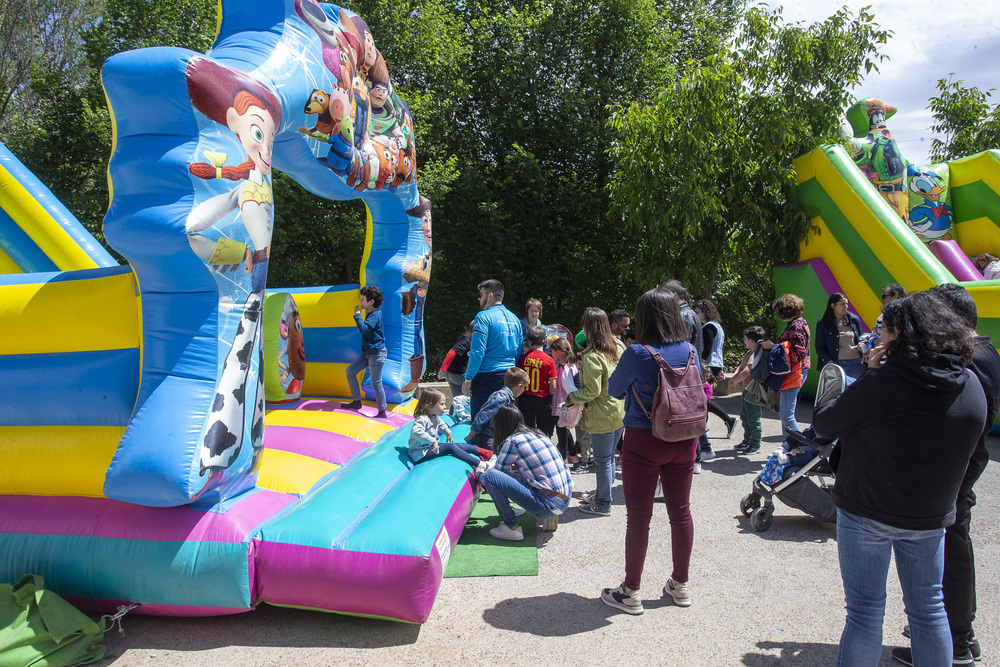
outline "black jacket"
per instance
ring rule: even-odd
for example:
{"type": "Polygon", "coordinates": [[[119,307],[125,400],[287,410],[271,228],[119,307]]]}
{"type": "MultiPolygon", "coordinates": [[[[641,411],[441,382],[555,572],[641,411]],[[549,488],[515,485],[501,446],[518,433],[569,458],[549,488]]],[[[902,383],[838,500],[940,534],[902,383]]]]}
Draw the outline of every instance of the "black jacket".
{"type": "MultiPolygon", "coordinates": [[[[818,367],[821,368],[828,363],[839,361],[839,330],[835,325],[832,330],[824,326],[822,318],[816,323],[815,350],[817,355],[818,367]]],[[[854,344],[856,345],[861,334],[861,327],[860,320],[854,313],[846,312],[851,327],[854,331],[854,344]]]]}
{"type": "Polygon", "coordinates": [[[972,454],[983,431],[987,408],[984,391],[975,375],[966,370],[964,360],[954,355],[913,359],[898,354],[890,357],[880,369],[870,369],[839,397],[815,410],[812,423],[817,435],[840,439],[840,457],[832,500],[839,509],[901,529],[928,530],[947,527],[954,522],[956,498],[972,454]]]}
{"type": "Polygon", "coordinates": [[[972,504],[976,503],[972,487],[985,469],[989,461],[989,454],[986,444],[986,437],[989,433],[1000,409],[1000,356],[987,336],[977,337],[975,353],[969,368],[981,382],[986,396],[987,406],[986,422],[968,466],[960,492],[960,496],[971,500],[972,504]]]}

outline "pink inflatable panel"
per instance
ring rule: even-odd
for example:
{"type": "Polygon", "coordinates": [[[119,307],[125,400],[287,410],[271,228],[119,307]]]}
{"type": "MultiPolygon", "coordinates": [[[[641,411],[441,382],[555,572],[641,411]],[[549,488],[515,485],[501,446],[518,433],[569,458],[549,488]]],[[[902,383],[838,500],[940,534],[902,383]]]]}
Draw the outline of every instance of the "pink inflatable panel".
{"type": "Polygon", "coordinates": [[[955,240],[936,240],[929,245],[929,249],[948,271],[960,282],[984,280],[982,276],[955,240]]]}

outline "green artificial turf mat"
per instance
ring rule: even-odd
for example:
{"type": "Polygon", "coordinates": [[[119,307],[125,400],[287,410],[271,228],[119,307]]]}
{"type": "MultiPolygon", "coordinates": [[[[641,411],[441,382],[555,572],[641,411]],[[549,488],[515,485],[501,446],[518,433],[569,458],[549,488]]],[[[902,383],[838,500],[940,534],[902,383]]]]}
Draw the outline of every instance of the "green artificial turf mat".
{"type": "Polygon", "coordinates": [[[452,553],[444,576],[448,578],[498,576],[536,576],[538,572],[535,519],[531,513],[526,513],[517,519],[524,534],[524,540],[519,542],[495,539],[488,532],[500,523],[499,515],[492,501],[487,496],[476,504],[459,540],[452,553]]]}

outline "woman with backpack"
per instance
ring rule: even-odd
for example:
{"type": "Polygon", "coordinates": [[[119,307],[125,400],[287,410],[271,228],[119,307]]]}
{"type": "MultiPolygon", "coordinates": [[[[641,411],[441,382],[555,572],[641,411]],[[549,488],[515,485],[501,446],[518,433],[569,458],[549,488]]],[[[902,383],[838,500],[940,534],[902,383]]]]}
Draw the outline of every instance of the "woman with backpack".
{"type": "Polygon", "coordinates": [[[698,435],[676,442],[666,442],[653,435],[653,423],[648,415],[659,386],[660,366],[651,353],[651,348],[673,369],[689,369],[691,380],[701,393],[703,410],[702,426],[707,418],[707,403],[701,385],[698,351],[687,341],[687,331],[676,300],[670,292],[654,289],[640,296],[636,308],[636,342],[626,350],[610,380],[609,391],[612,396],[625,399],[626,411],[624,422],[626,431],[622,454],[622,477],[627,515],[625,546],[625,580],[617,587],[602,590],[601,599],[606,604],[630,614],[641,614],[643,610],[639,592],[646,554],[657,480],[661,481],[670,524],[673,570],[662,591],[680,607],[690,606],[691,598],[688,586],[689,569],[694,533],[689,501],[698,444],[698,435]]]}

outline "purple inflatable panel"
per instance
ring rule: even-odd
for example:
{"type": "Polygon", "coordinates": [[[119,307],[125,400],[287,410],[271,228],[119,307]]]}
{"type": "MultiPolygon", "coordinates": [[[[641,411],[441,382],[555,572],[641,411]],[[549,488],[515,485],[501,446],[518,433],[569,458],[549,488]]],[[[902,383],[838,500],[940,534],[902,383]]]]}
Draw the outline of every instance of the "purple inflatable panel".
{"type": "Polygon", "coordinates": [[[984,280],[982,276],[955,240],[935,240],[929,246],[930,251],[959,282],[984,280]]]}
{"type": "Polygon", "coordinates": [[[266,425],[264,436],[264,448],[272,450],[280,450],[299,454],[331,463],[342,464],[348,462],[355,454],[371,444],[338,433],[303,427],[266,425]]]}
{"type": "Polygon", "coordinates": [[[422,557],[343,551],[333,549],[264,542],[256,544],[257,574],[257,601],[278,605],[309,608],[339,613],[378,617],[422,624],[428,618],[454,545],[459,538],[476,497],[471,485],[465,484],[459,493],[428,556],[422,557]]]}

